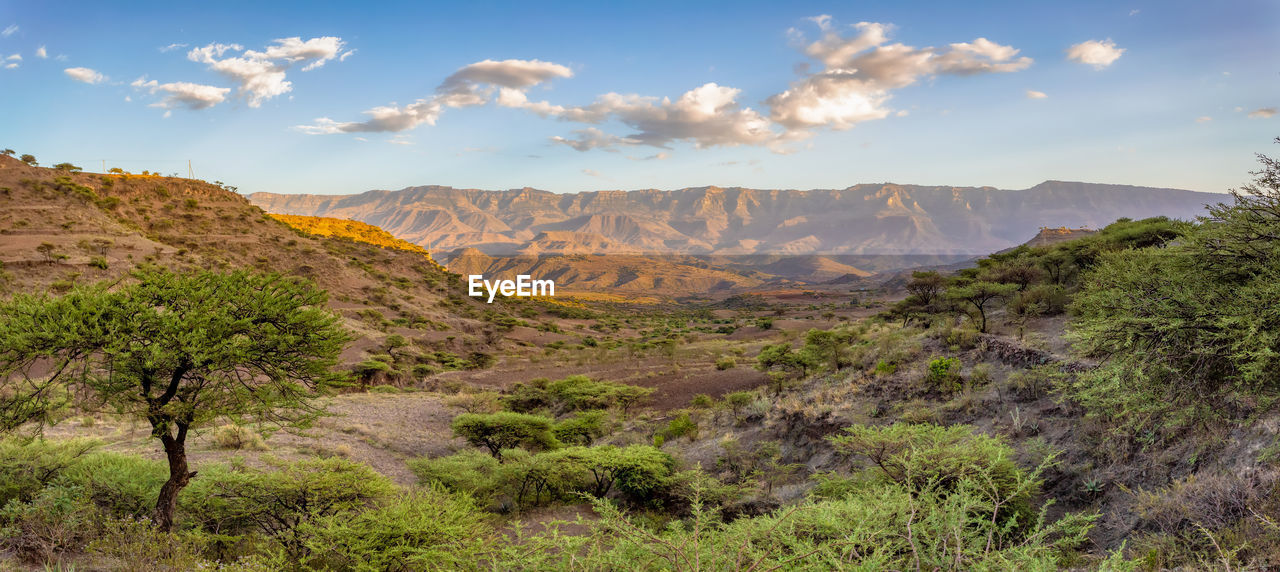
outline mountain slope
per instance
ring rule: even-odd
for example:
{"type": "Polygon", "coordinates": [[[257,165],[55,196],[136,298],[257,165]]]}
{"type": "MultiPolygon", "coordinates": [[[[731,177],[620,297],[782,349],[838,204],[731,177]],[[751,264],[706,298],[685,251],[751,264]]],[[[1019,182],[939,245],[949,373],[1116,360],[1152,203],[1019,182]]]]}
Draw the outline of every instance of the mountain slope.
{"type": "MultiPolygon", "coordinates": [[[[418,247],[386,248],[346,238],[317,236],[317,228],[303,233],[273,218],[236,193],[202,181],[168,177],[72,173],[28,166],[9,157],[0,156],[0,294],[40,291],[61,292],[78,283],[123,279],[139,264],[153,264],[176,269],[254,269],[308,277],[330,293],[330,307],[342,315],[359,338],[343,356],[349,362],[362,360],[365,350],[381,354],[382,341],[392,333],[400,334],[422,348],[460,353],[488,349],[472,335],[461,341],[446,339],[458,331],[478,332],[487,326],[475,317],[491,307],[461,295],[464,288],[418,247]]],[[[367,227],[361,232],[377,234],[367,227]]]]}
{"type": "Polygon", "coordinates": [[[527,188],[500,192],[432,186],[337,196],[253,193],[249,200],[273,213],[345,218],[377,225],[399,237],[439,252],[470,247],[492,254],[553,253],[857,255],[950,254],[984,254],[1019,244],[1042,227],[1100,227],[1120,217],[1137,218],[1158,215],[1186,218],[1201,214],[1203,205],[1221,199],[1215,194],[1131,186],[1048,181],[1025,190],[881,184],[858,185],[839,190],[767,190],[709,187],[674,190],[603,191],[561,194],[527,188]]]}

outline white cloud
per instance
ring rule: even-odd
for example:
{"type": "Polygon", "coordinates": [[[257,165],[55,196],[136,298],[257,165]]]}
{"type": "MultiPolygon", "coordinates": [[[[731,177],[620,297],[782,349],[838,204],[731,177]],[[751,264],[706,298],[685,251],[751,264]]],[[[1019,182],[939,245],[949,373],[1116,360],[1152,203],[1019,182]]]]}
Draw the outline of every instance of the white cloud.
{"type": "Polygon", "coordinates": [[[1205,123],[1210,122],[1212,121],[1212,117],[1208,116],[1201,116],[1194,120],[1198,123],[1205,123]]]}
{"type": "Polygon", "coordinates": [[[585,168],[580,171],[586,175],[611,181],[612,179],[592,169],[587,169],[585,168]]]}
{"type": "Polygon", "coordinates": [[[47,59],[48,56],[46,48],[44,45],[40,45],[35,52],[35,56],[40,59],[47,59]]]}
{"type": "Polygon", "coordinates": [[[1266,107],[1257,109],[1249,113],[1247,117],[1254,119],[1260,119],[1271,118],[1277,114],[1277,108],[1273,107],[1266,107]]]}
{"type": "Polygon", "coordinates": [[[640,140],[620,137],[606,133],[594,127],[587,128],[573,131],[574,138],[566,138],[559,136],[554,136],[549,139],[554,143],[565,145],[582,152],[594,149],[603,149],[612,151],[618,146],[641,144],[640,140]]]}
{"type": "Polygon", "coordinates": [[[19,26],[15,24],[12,24],[0,31],[0,37],[8,38],[20,30],[19,26]]]}
{"type": "Polygon", "coordinates": [[[1101,41],[1097,40],[1090,40],[1072,46],[1066,51],[1068,59],[1092,66],[1096,69],[1102,69],[1109,66],[1118,59],[1127,50],[1117,47],[1111,39],[1101,41]]]}
{"type": "Polygon", "coordinates": [[[443,81],[438,90],[444,92],[470,91],[477,84],[487,84],[523,90],[552,79],[573,77],[572,71],[563,65],[537,60],[523,60],[509,59],[504,61],[485,60],[465,66],[456,71],[443,81]]]}
{"type": "Polygon", "coordinates": [[[1034,90],[1028,90],[1024,93],[1028,99],[1044,99],[1049,98],[1047,94],[1043,92],[1034,90]]]}
{"type": "Polygon", "coordinates": [[[356,53],[357,50],[353,49],[347,51],[343,53],[339,56],[338,61],[341,62],[345,61],[347,58],[356,53]]]}
{"type": "MultiPolygon", "coordinates": [[[[922,79],[942,75],[962,76],[1020,71],[1032,64],[1032,58],[1016,56],[1020,50],[979,37],[971,42],[953,43],[944,48],[929,47],[917,48],[899,43],[888,43],[892,25],[864,21],[853,26],[854,35],[842,36],[832,25],[829,16],[814,19],[823,33],[821,38],[803,47],[805,54],[822,63],[825,68],[794,83],[788,89],[767,99],[772,120],[793,131],[824,127],[840,130],[847,129],[860,122],[888,117],[892,111],[885,106],[893,90],[911,85],[922,79]]],[[[796,41],[803,41],[803,36],[794,32],[796,41]]]]}
{"type": "MultiPolygon", "coordinates": [[[[366,120],[341,122],[325,116],[295,129],[310,134],[397,132],[434,124],[446,109],[479,106],[491,102],[501,107],[525,110],[544,117],[591,125],[550,139],[552,143],[583,151],[641,145],[665,148],[680,141],[700,148],[759,144],[783,153],[787,143],[810,137],[814,128],[846,129],[862,121],[885,118],[896,113],[886,106],[892,91],[939,75],[963,76],[1020,71],[1033,63],[1030,58],[1018,55],[1020,50],[982,38],[940,47],[917,48],[889,41],[890,26],[877,23],[858,23],[852,36],[844,37],[836,30],[830,16],[818,16],[811,19],[823,33],[819,40],[802,46],[805,53],[822,64],[823,69],[810,74],[807,63],[801,70],[804,77],[766,100],[767,113],[741,104],[742,90],[709,82],[673,98],[611,92],[599,96],[589,104],[573,106],[529,98],[531,88],[555,79],[574,77],[570,67],[541,60],[485,60],[461,67],[441,82],[433,95],[402,106],[394,104],[368,109],[366,120]],[[602,125],[617,123],[630,129],[628,133],[608,133],[602,125]]],[[[210,45],[207,50],[229,51],[237,47],[210,45]]],[[[223,62],[221,52],[200,57],[223,62]]],[[[802,43],[803,35],[793,30],[792,37],[802,43]]]]}
{"type": "Polygon", "coordinates": [[[1130,16],[1134,16],[1140,13],[1140,9],[1131,9],[1128,15],[1130,16]]]}
{"type": "Polygon", "coordinates": [[[188,47],[188,43],[172,43],[168,45],[157,49],[161,52],[168,52],[179,49],[183,48],[188,47]]]}
{"type": "Polygon", "coordinates": [[[104,81],[108,78],[100,73],[92,69],[83,67],[64,68],[64,73],[73,80],[90,84],[96,84],[104,81]]]}
{"type": "Polygon", "coordinates": [[[621,144],[642,144],[664,148],[674,141],[689,141],[699,148],[773,143],[777,140],[777,133],[772,130],[770,121],[754,109],[740,107],[737,101],[740,89],[708,83],[682,94],[678,100],[612,93],[601,96],[589,106],[564,109],[559,115],[564,120],[597,124],[609,120],[616,120],[637,131],[626,136],[607,139],[596,137],[585,144],[580,137],[575,145],[572,140],[552,139],[580,150],[609,147],[621,144]]]}
{"type": "Polygon", "coordinates": [[[12,55],[7,56],[6,61],[12,61],[21,62],[23,59],[21,55],[19,54],[12,54],[12,55]]]}
{"type": "Polygon", "coordinates": [[[369,132],[397,132],[412,129],[424,124],[433,126],[444,109],[484,105],[492,95],[494,86],[498,88],[498,105],[529,109],[542,114],[557,114],[564,109],[545,102],[528,102],[525,90],[556,77],[572,77],[572,72],[566,66],[538,60],[484,60],[458,69],[438,86],[435,94],[402,107],[394,105],[376,107],[363,113],[371,118],[357,122],[339,122],[329,118],[318,118],[313,124],[296,126],[297,130],[310,134],[323,134],[369,132]]]}
{"type": "Polygon", "coordinates": [[[10,64],[5,64],[4,67],[6,69],[17,69],[20,65],[16,63],[8,63],[10,64]]]}
{"type": "Polygon", "coordinates": [[[191,49],[187,55],[189,60],[206,64],[211,69],[238,83],[238,94],[246,99],[250,107],[259,107],[265,101],[292,91],[292,83],[286,79],[286,71],[295,64],[305,63],[301,71],[313,70],[338,57],[345,43],[339,37],[322,37],[303,40],[299,37],[275,39],[264,51],[246,50],[241,45],[216,43],[191,49]],[[229,52],[242,52],[237,56],[223,57],[229,52]]]}
{"type": "MultiPolygon", "coordinates": [[[[152,94],[163,93],[165,97],[149,106],[170,110],[177,107],[185,107],[192,110],[206,109],[223,102],[231,89],[214,86],[183,82],[179,82],[160,84],[155,80],[148,81],[143,76],[130,84],[135,88],[146,90],[152,94]]],[[[166,111],[166,117],[170,114],[166,111]]]]}

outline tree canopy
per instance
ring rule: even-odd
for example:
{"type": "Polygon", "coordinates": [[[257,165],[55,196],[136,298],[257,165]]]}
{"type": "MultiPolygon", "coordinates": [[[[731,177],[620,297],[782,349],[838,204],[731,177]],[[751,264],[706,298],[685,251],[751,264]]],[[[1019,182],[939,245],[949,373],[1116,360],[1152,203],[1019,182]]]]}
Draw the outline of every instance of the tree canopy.
{"type": "Polygon", "coordinates": [[[161,491],[154,518],[161,529],[171,526],[177,494],[196,474],[187,470],[185,443],[189,430],[218,418],[289,425],[309,423],[320,412],[309,400],[321,388],[337,379],[332,372],[338,354],[349,338],[336,316],[324,308],[326,293],[308,282],[286,277],[245,272],[180,274],[156,269],[139,270],[128,285],[112,288],[105,284],[78,287],[61,297],[19,295],[0,306],[0,429],[12,429],[29,422],[50,422],[50,412],[73,401],[82,408],[109,409],[149,421],[153,437],[162,442],[170,465],[170,478],[161,491]]]}

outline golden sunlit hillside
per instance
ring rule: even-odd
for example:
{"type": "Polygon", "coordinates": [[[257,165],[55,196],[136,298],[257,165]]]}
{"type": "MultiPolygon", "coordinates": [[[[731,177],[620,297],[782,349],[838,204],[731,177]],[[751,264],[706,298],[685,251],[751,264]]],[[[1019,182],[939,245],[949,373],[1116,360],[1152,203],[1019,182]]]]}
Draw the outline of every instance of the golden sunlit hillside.
{"type": "Polygon", "coordinates": [[[291,227],[313,235],[345,238],[381,247],[420,253],[433,263],[438,268],[442,268],[436,263],[427,250],[415,244],[397,238],[379,227],[365,223],[351,220],[333,218],[295,215],[271,214],[270,216],[285,223],[291,227]]]}

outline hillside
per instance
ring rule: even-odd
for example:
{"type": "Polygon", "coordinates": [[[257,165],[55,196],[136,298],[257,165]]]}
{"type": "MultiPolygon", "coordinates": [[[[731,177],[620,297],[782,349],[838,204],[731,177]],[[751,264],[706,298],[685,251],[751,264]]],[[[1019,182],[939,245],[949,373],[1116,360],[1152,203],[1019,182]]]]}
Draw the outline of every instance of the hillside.
{"type": "Polygon", "coordinates": [[[271,214],[270,216],[294,228],[310,234],[321,236],[333,236],[390,249],[401,250],[420,254],[432,263],[436,264],[430,253],[420,246],[399,239],[382,229],[362,222],[334,218],[271,214]]]}
{"type": "Polygon", "coordinates": [[[141,263],[181,269],[254,269],[308,277],[330,292],[329,306],[341,314],[359,338],[343,355],[348,363],[359,362],[369,353],[380,353],[383,339],[393,333],[402,335],[424,350],[441,350],[459,354],[489,349],[489,344],[474,336],[456,336],[456,331],[479,332],[487,327],[479,319],[481,304],[458,294],[451,277],[418,246],[403,244],[367,225],[308,225],[305,233],[269,216],[237,193],[200,181],[168,177],[74,173],[30,166],[0,155],[0,292],[64,292],[75,284],[120,279],[141,263]],[[352,238],[318,236],[325,233],[348,235],[352,238]]]}
{"type": "MultiPolygon", "coordinates": [[[[504,191],[491,191],[431,186],[333,196],[254,193],[248,199],[273,213],[346,218],[376,225],[398,237],[438,252],[473,247],[489,254],[540,254],[891,255],[979,255],[1018,245],[1044,227],[1099,228],[1119,217],[1139,218],[1161,215],[1184,219],[1200,214],[1202,206],[1222,198],[1214,194],[1134,186],[1048,181],[1025,190],[885,184],[863,184],[837,190],[768,190],[710,187],[673,190],[602,191],[562,194],[528,188],[504,191]]],[[[828,278],[848,273],[818,272],[828,278]]]]}

